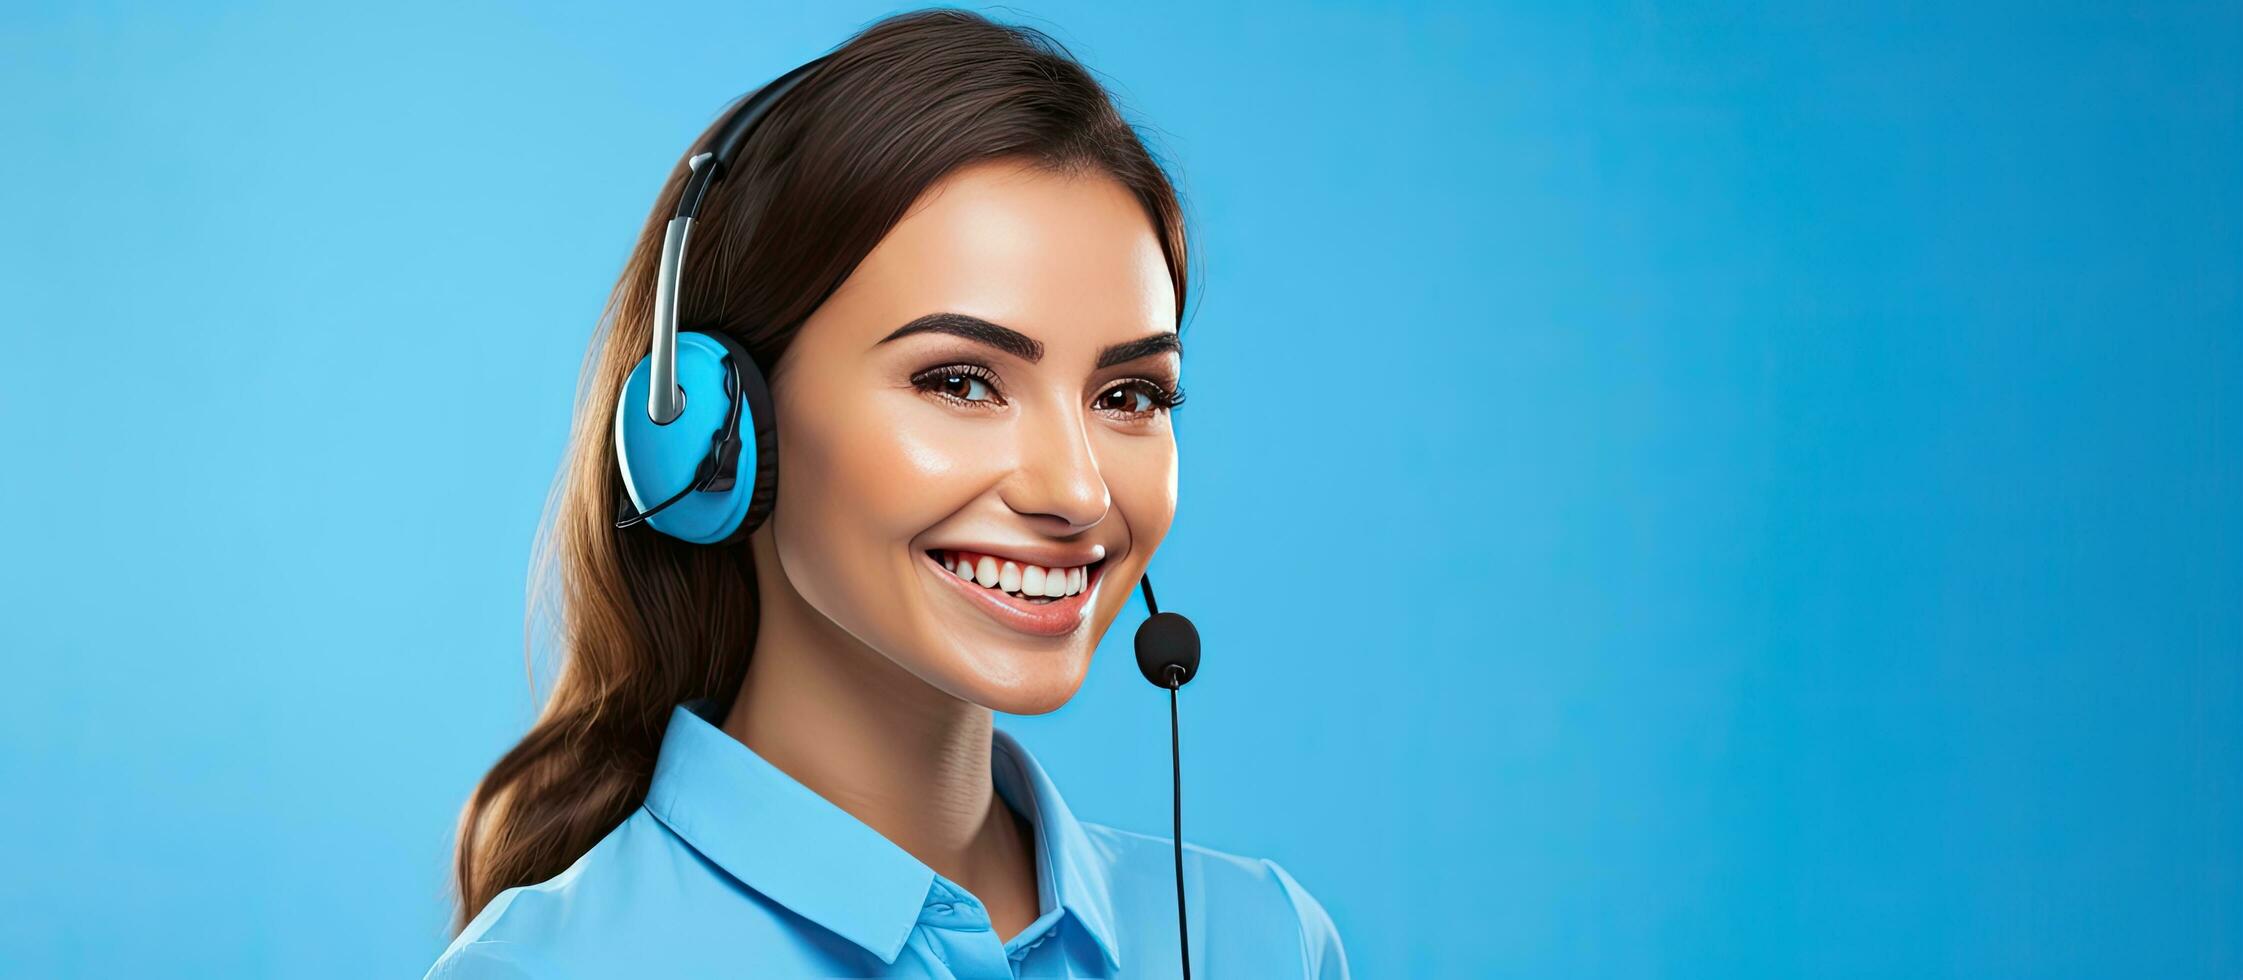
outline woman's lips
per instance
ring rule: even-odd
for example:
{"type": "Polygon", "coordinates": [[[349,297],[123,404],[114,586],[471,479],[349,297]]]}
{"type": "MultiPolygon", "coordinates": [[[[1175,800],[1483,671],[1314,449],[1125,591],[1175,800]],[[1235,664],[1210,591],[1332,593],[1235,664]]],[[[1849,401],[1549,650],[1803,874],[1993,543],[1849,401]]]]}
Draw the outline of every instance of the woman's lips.
{"type": "Polygon", "coordinates": [[[1055,637],[1070,634],[1082,626],[1089,600],[1102,576],[1104,561],[1091,565],[1082,590],[1076,594],[1042,603],[1034,603],[1001,590],[982,586],[978,582],[960,577],[925,551],[919,551],[928,571],[944,582],[944,588],[958,592],[970,604],[1001,624],[1016,631],[1036,636],[1055,637]]]}

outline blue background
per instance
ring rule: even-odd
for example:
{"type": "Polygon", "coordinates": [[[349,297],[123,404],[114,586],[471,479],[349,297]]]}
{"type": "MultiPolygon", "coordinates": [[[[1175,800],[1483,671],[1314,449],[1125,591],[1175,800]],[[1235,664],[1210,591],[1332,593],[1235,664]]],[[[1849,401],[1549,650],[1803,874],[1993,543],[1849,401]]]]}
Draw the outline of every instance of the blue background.
{"type": "MultiPolygon", "coordinates": [[[[1859,6],[1082,4],[994,9],[1052,31],[1112,84],[1181,180],[1201,252],[1182,415],[1183,512],[1157,563],[1164,597],[1200,623],[1211,659],[1185,700],[1188,828],[1195,842],[1282,861],[1329,907],[1360,976],[2238,976],[2243,963],[2243,22],[2238,5],[1911,4],[1859,6]]],[[[15,975],[416,976],[445,944],[447,848],[464,795],[534,715],[521,647],[526,563],[593,322],[669,164],[726,99],[827,48],[894,6],[709,3],[659,14],[578,4],[81,4],[10,9],[0,36],[0,287],[3,711],[0,715],[0,964],[15,975]]],[[[1166,834],[1165,711],[1128,659],[1126,613],[1078,699],[1049,717],[1011,720],[1088,819],[1166,834]]]]}

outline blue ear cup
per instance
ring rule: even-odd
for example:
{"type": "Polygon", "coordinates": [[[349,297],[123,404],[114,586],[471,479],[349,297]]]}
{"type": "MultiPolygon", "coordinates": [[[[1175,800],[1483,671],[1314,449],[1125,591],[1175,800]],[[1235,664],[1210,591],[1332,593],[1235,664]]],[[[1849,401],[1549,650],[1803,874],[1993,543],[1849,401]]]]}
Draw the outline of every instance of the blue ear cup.
{"type": "Polygon", "coordinates": [[[626,381],[617,403],[614,436],[618,463],[627,493],[628,512],[619,511],[616,527],[625,528],[643,522],[666,535],[695,544],[726,544],[751,534],[769,512],[775,485],[775,434],[765,379],[751,357],[731,338],[719,333],[688,331],[677,334],[675,383],[684,393],[684,410],[667,424],[656,424],[647,411],[652,357],[641,358],[626,381]]]}
{"type": "Polygon", "coordinates": [[[679,290],[689,233],[708,190],[726,173],[769,107],[831,55],[804,64],[742,100],[687,161],[690,171],[665,232],[656,272],[649,356],[640,359],[622,387],[615,413],[613,444],[626,491],[613,525],[620,530],[644,523],[663,534],[694,544],[726,545],[752,533],[770,513],[776,491],[776,435],[768,386],[759,366],[739,344],[722,331],[679,331],[679,290]],[[659,376],[670,389],[652,388],[659,376]]]}

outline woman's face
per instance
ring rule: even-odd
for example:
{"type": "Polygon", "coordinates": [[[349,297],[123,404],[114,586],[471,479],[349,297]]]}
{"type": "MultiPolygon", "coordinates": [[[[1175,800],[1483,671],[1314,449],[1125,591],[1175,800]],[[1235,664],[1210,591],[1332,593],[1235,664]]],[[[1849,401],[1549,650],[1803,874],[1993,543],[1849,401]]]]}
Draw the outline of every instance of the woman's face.
{"type": "Polygon", "coordinates": [[[1059,176],[1008,159],[961,168],[933,186],[805,324],[773,375],[781,481],[768,533],[786,579],[807,605],[883,657],[955,697],[1011,714],[1055,710],[1078,690],[1098,639],[1113,621],[1171,523],[1176,502],[1177,452],[1166,406],[1179,377],[1174,290],[1151,219],[1127,189],[1104,175],[1059,176]]]}

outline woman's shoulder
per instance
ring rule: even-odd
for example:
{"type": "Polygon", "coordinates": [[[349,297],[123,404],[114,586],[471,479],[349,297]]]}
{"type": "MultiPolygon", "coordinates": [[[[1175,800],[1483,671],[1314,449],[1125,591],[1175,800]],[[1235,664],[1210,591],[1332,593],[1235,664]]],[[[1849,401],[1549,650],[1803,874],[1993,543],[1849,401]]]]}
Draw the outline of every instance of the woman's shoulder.
{"type": "MultiPolygon", "coordinates": [[[[1202,927],[1240,941],[1257,936],[1271,941],[1298,940],[1306,977],[1343,978],[1348,976],[1343,945],[1324,905],[1279,862],[1217,850],[1188,842],[1184,846],[1185,877],[1194,926],[1194,961],[1201,960],[1199,936],[1202,927]]],[[[1172,839],[1083,821],[1085,835],[1104,856],[1111,871],[1108,883],[1119,905],[1138,910],[1132,921],[1174,923],[1174,849],[1172,839]]]]}
{"type": "Polygon", "coordinates": [[[507,888],[493,897],[445,948],[425,975],[423,980],[523,980],[561,976],[551,963],[546,951],[553,937],[564,934],[553,923],[569,907],[564,895],[576,888],[585,865],[582,859],[563,874],[543,882],[507,888]]]}
{"type": "MultiPolygon", "coordinates": [[[[441,955],[424,976],[424,980],[547,980],[562,975],[531,945],[499,939],[471,935],[465,930],[441,955]]],[[[490,904],[495,906],[506,897],[502,894],[490,904]]]]}
{"type": "Polygon", "coordinates": [[[425,976],[425,980],[505,980],[602,975],[596,967],[632,953],[630,948],[642,942],[665,942],[672,926],[658,910],[691,902],[681,893],[697,875],[687,874],[660,831],[641,808],[617,826],[566,869],[546,880],[507,888],[490,899],[450,942],[425,976]]]}

